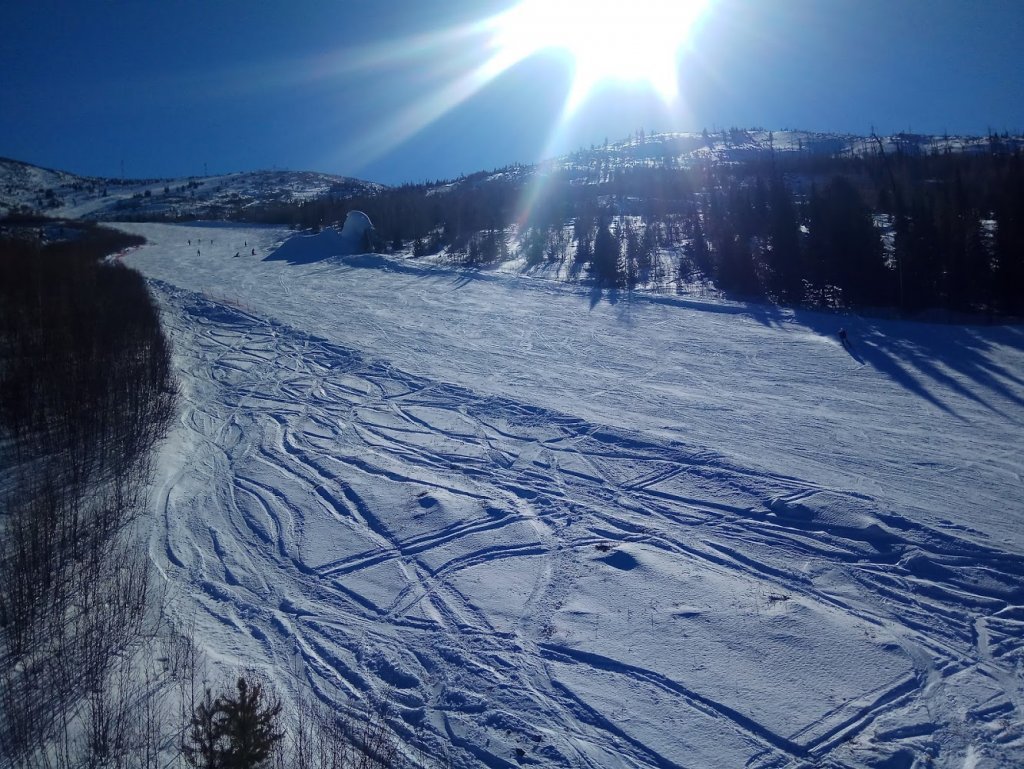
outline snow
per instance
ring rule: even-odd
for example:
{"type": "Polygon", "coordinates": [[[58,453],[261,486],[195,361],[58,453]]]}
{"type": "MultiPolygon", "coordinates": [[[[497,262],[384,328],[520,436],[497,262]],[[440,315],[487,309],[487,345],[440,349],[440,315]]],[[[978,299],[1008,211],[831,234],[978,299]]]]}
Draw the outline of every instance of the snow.
{"type": "Polygon", "coordinates": [[[273,201],[296,202],[327,197],[343,197],[380,191],[382,185],[339,176],[312,172],[258,171],[173,179],[137,179],[84,177],[61,171],[55,171],[0,157],[0,213],[31,210],[53,217],[102,219],[160,217],[200,218],[273,201]]]}
{"type": "Polygon", "coordinates": [[[294,235],[276,247],[267,258],[273,260],[284,260],[291,264],[300,264],[318,261],[334,256],[356,254],[365,250],[365,234],[374,227],[365,213],[354,211],[348,214],[341,230],[333,227],[328,227],[316,233],[302,233],[294,235]]]}
{"type": "Polygon", "coordinates": [[[361,242],[365,236],[366,232],[373,229],[372,222],[366,214],[360,211],[351,211],[347,213],[341,234],[342,237],[354,242],[361,242]]]}
{"type": "Polygon", "coordinates": [[[174,344],[183,393],[179,424],[165,445],[153,494],[152,558],[171,585],[173,615],[196,620],[200,638],[223,665],[263,668],[286,693],[306,684],[337,705],[386,696],[405,747],[457,766],[671,767],[696,766],[1005,766],[1024,762],[1024,487],[1019,449],[1024,421],[1024,333],[1019,327],[934,325],[604,292],[503,273],[465,272],[374,254],[331,255],[282,229],[221,226],[200,257],[187,241],[211,232],[199,226],[123,225],[150,241],[124,259],[150,278],[174,344]],[[851,352],[835,338],[840,325],[851,333],[851,352]]]}

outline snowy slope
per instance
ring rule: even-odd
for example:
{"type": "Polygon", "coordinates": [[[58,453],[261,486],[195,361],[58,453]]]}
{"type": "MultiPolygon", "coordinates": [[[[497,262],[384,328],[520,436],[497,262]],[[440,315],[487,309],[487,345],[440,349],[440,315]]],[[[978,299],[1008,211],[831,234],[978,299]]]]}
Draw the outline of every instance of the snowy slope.
{"type": "Polygon", "coordinates": [[[178,217],[217,218],[249,205],[279,201],[297,201],[328,196],[345,197],[380,189],[381,185],[340,176],[310,172],[260,171],[175,179],[118,179],[80,176],[60,171],[55,171],[0,157],[0,215],[15,212],[35,212],[53,217],[97,219],[178,217]]]}
{"type": "Polygon", "coordinates": [[[1024,333],[1020,328],[932,326],[731,305],[593,293],[541,280],[445,270],[370,254],[310,262],[272,257],[289,235],[280,229],[125,225],[151,241],[125,259],[151,278],[172,337],[184,392],[180,422],[165,448],[154,496],[152,557],[170,583],[177,617],[196,617],[200,636],[225,665],[265,668],[287,692],[306,682],[337,705],[384,696],[408,750],[456,766],[676,767],[888,766],[997,767],[1024,762],[1024,487],[1019,449],[1024,427],[1024,333]],[[841,323],[852,333],[849,352],[834,337],[841,323]]]}

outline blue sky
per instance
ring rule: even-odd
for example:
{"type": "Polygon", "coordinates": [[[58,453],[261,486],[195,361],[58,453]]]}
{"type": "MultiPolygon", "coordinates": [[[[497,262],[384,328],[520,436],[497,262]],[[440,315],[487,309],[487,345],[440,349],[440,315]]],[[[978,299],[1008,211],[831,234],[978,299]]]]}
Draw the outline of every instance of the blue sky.
{"type": "Polygon", "coordinates": [[[493,53],[488,32],[472,32],[473,24],[515,6],[509,1],[303,0],[193,1],[39,0],[7,4],[0,29],[0,155],[85,174],[137,177],[180,176],[275,167],[340,173],[388,183],[450,177],[626,137],[639,127],[651,131],[754,126],[865,133],[871,130],[966,133],[1024,129],[1024,1],[955,2],[951,0],[710,0],[678,57],[679,100],[669,109],[645,83],[599,82],[567,119],[563,112],[578,70],[571,50],[543,49],[460,94],[462,102],[443,97],[493,53]]]}

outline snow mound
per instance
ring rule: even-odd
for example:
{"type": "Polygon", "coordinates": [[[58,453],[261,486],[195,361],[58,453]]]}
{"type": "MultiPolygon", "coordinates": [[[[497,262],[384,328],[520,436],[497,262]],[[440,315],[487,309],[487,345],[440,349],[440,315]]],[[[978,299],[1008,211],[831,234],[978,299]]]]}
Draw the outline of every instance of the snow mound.
{"type": "Polygon", "coordinates": [[[286,261],[291,264],[306,264],[337,256],[351,255],[365,252],[366,233],[374,228],[369,218],[364,212],[352,211],[347,216],[341,232],[331,226],[315,234],[300,234],[292,236],[266,258],[266,261],[286,261]]]}
{"type": "Polygon", "coordinates": [[[341,233],[341,237],[361,244],[364,240],[367,232],[373,229],[372,222],[366,214],[360,211],[350,211],[347,215],[341,233]]]}
{"type": "Polygon", "coordinates": [[[902,538],[883,523],[882,517],[870,509],[870,501],[862,497],[828,491],[815,491],[789,496],[775,497],[769,501],[768,506],[778,520],[786,525],[824,531],[841,538],[867,543],[880,551],[887,551],[902,538]]]}

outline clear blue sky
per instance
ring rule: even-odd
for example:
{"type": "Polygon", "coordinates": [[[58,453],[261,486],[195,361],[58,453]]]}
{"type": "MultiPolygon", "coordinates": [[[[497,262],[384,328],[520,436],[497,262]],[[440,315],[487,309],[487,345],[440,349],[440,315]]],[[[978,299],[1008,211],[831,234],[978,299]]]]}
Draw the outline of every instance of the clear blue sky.
{"type": "Polygon", "coordinates": [[[643,83],[606,82],[594,89],[568,119],[559,122],[577,72],[572,52],[560,48],[540,50],[459,94],[463,101],[446,97],[494,52],[488,33],[467,31],[473,23],[516,5],[508,0],[333,0],[181,0],[163,2],[108,0],[7,2],[0,18],[0,155],[84,174],[136,177],[191,175],[273,167],[331,172],[391,183],[449,177],[622,138],[641,127],[649,131],[756,126],[865,133],[871,130],[963,133],[1024,132],[1024,0],[711,0],[679,58],[680,101],[671,111],[643,83]]]}

